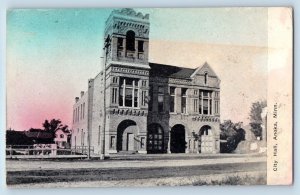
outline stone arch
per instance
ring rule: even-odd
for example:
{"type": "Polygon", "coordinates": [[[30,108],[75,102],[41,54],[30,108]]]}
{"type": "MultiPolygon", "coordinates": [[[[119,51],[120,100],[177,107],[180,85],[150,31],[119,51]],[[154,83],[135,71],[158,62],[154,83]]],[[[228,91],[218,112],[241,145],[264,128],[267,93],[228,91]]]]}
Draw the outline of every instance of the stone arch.
{"type": "Polygon", "coordinates": [[[147,153],[163,153],[164,149],[164,130],[162,126],[160,124],[156,123],[151,123],[153,124],[148,125],[147,130],[147,153]]]}
{"type": "Polygon", "coordinates": [[[138,127],[136,122],[132,120],[126,119],[128,120],[124,120],[121,122],[120,123],[117,128],[117,151],[135,151],[137,150],[137,146],[138,144],[136,143],[138,139],[136,138],[138,134],[138,127]]]}
{"type": "Polygon", "coordinates": [[[175,124],[171,129],[170,145],[170,149],[171,153],[185,153],[186,147],[186,133],[187,133],[184,125],[180,124],[175,124]]]}
{"type": "Polygon", "coordinates": [[[199,145],[198,150],[199,148],[199,153],[213,153],[215,150],[215,140],[213,130],[211,126],[207,125],[204,125],[200,128],[199,133],[199,145]]]}

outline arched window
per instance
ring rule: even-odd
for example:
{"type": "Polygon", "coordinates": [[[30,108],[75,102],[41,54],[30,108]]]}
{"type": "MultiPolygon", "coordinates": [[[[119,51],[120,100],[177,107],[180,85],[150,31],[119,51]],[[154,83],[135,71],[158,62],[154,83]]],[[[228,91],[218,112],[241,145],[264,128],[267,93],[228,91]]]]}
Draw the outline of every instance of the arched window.
{"type": "Polygon", "coordinates": [[[204,83],[207,84],[208,77],[208,73],[205,73],[204,78],[204,83]]]}
{"type": "Polygon", "coordinates": [[[129,30],[126,34],[126,50],[133,51],[135,51],[135,34],[134,32],[130,30],[130,32],[129,30]]]}

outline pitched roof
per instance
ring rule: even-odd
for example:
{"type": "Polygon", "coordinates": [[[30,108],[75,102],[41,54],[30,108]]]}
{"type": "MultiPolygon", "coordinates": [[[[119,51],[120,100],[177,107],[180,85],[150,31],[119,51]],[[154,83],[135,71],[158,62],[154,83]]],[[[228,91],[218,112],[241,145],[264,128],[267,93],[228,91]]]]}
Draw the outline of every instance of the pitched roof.
{"type": "Polygon", "coordinates": [[[169,78],[188,79],[193,79],[194,76],[198,74],[204,74],[205,72],[209,72],[209,76],[218,78],[218,77],[214,71],[209,65],[206,61],[203,65],[193,69],[191,68],[181,67],[170,65],[161,64],[155,63],[149,63],[150,68],[151,66],[150,72],[150,76],[155,77],[155,76],[169,78]]]}
{"type": "Polygon", "coordinates": [[[149,63],[150,68],[151,66],[150,72],[150,76],[168,77],[170,78],[189,79],[196,69],[194,69],[182,67],[168,65],[153,63],[149,63]]]}
{"type": "Polygon", "coordinates": [[[204,74],[205,72],[209,72],[209,76],[211,77],[215,77],[219,78],[218,77],[214,71],[209,65],[206,61],[202,66],[200,66],[196,69],[195,70],[193,74],[190,76],[193,77],[198,74],[204,74]]]}
{"type": "Polygon", "coordinates": [[[25,131],[25,135],[28,137],[33,138],[48,139],[53,138],[52,134],[48,132],[37,131],[33,132],[29,131],[25,131]]]}

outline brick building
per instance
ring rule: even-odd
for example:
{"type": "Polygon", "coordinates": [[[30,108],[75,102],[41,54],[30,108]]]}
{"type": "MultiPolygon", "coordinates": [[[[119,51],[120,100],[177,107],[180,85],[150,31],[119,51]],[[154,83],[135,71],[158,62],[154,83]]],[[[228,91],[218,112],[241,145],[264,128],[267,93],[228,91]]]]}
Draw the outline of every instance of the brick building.
{"type": "Polygon", "coordinates": [[[76,96],[73,110],[72,147],[93,146],[93,155],[123,152],[154,153],[218,153],[220,149],[219,135],[220,113],[220,81],[207,62],[195,69],[148,62],[149,42],[149,32],[150,26],[148,14],[137,13],[132,9],[120,9],[112,12],[106,22],[104,52],[104,68],[95,78],[89,79],[87,92],[81,92],[80,98],[76,96]]]}

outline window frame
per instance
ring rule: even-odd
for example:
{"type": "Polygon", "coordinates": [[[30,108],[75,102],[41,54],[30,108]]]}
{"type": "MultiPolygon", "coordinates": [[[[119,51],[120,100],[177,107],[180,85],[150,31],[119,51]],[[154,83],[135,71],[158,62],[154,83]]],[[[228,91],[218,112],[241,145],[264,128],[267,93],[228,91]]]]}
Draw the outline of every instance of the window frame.
{"type": "Polygon", "coordinates": [[[164,90],[165,92],[164,86],[158,86],[157,95],[157,111],[161,113],[162,111],[163,113],[165,109],[164,108],[164,98],[165,100],[164,95],[164,90]],[[162,102],[159,101],[160,98],[162,98],[162,102]],[[162,89],[162,91],[159,90],[162,89]],[[163,107],[160,107],[161,106],[163,107]]]}
{"type": "Polygon", "coordinates": [[[170,103],[170,107],[169,110],[170,108],[169,112],[172,113],[176,113],[176,87],[174,86],[170,86],[169,88],[170,100],[169,105],[170,103]],[[173,97],[173,105],[171,105],[171,100],[173,97]],[[174,89],[174,93],[172,93],[171,88],[174,89]],[[173,111],[170,110],[172,110],[171,107],[172,106],[173,107],[173,111]]]}
{"type": "Polygon", "coordinates": [[[119,107],[124,108],[132,108],[136,109],[140,108],[139,98],[140,100],[139,93],[140,90],[139,83],[140,80],[136,78],[123,77],[121,78],[120,79],[119,90],[119,94],[122,92],[122,96],[120,94],[119,97],[119,107]],[[128,89],[132,90],[131,106],[126,106],[126,89],[128,89]],[[132,85],[126,85],[126,79],[132,79],[132,85]],[[120,98],[122,97],[122,105],[120,105],[120,98]],[[135,100],[137,104],[135,107],[135,100]],[[135,95],[136,93],[136,97],[135,95]],[[138,99],[135,99],[136,98],[138,99]]]}
{"type": "Polygon", "coordinates": [[[188,88],[181,88],[181,113],[184,114],[188,114],[188,88]],[[185,112],[183,109],[183,102],[185,102],[185,112]],[[185,93],[183,93],[183,90],[185,90],[185,93]],[[185,99],[185,101],[182,100],[185,99]]]}

